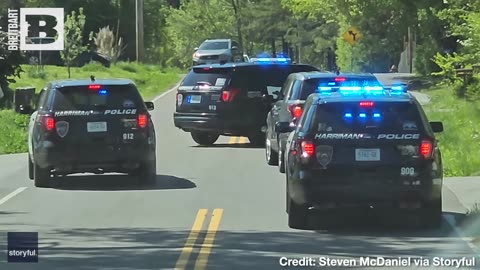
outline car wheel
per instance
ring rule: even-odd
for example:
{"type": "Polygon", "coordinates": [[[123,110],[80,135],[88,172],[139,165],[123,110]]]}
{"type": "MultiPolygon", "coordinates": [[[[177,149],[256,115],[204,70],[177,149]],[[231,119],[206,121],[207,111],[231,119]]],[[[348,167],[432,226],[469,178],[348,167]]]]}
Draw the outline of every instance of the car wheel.
{"type": "Polygon", "coordinates": [[[192,138],[197,144],[202,145],[211,145],[215,143],[219,137],[219,136],[220,135],[207,132],[191,132],[191,136],[192,138]]]}
{"type": "Polygon", "coordinates": [[[249,136],[248,137],[250,143],[257,147],[264,147],[265,143],[265,134],[262,132],[258,132],[249,136]]]}
{"type": "Polygon", "coordinates": [[[442,200],[440,199],[441,200],[436,200],[429,203],[421,212],[422,227],[429,229],[435,229],[441,227],[442,221],[442,200]]]}
{"type": "Polygon", "coordinates": [[[271,142],[268,135],[267,134],[265,141],[265,150],[266,160],[268,165],[278,165],[278,153],[274,151],[271,147],[271,142]]]}
{"type": "Polygon", "coordinates": [[[49,169],[45,169],[40,167],[36,164],[34,164],[34,185],[37,187],[50,187],[51,183],[51,173],[49,169]]]}
{"type": "Polygon", "coordinates": [[[281,146],[279,146],[278,159],[278,163],[277,161],[279,172],[281,173],[285,173],[285,161],[284,154],[281,148],[281,146]]]}
{"type": "Polygon", "coordinates": [[[29,178],[30,180],[34,180],[34,165],[32,161],[31,160],[30,154],[28,154],[28,170],[29,178]]]}
{"type": "Polygon", "coordinates": [[[308,210],[306,206],[297,204],[292,200],[288,197],[288,209],[289,207],[288,216],[288,224],[290,228],[297,229],[308,229],[307,226],[307,222],[308,210]]]}

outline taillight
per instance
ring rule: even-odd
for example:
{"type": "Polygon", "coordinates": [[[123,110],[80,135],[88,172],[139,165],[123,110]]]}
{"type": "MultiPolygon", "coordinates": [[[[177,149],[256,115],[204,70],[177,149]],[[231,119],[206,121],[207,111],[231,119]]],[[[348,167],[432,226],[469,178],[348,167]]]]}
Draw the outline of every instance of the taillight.
{"type": "Polygon", "coordinates": [[[44,127],[47,131],[51,131],[55,129],[55,121],[53,117],[49,115],[43,115],[39,116],[39,121],[44,127]]]}
{"type": "Polygon", "coordinates": [[[290,112],[292,116],[293,117],[297,119],[299,119],[301,117],[302,113],[302,107],[298,105],[290,105],[288,108],[288,109],[290,112]]]}
{"type": "Polygon", "coordinates": [[[312,142],[306,141],[304,141],[301,143],[302,157],[309,157],[313,155],[314,153],[314,146],[312,142]]]}
{"type": "Polygon", "coordinates": [[[139,114],[141,115],[138,115],[137,120],[137,125],[141,128],[145,128],[147,125],[147,115],[143,114],[139,114]]]}
{"type": "Polygon", "coordinates": [[[232,102],[234,98],[239,92],[239,90],[234,88],[231,88],[222,92],[221,100],[224,102],[232,102]]]}
{"type": "Polygon", "coordinates": [[[431,141],[427,140],[423,140],[421,143],[419,151],[420,151],[420,155],[425,159],[431,158],[433,153],[433,145],[431,141]]]}

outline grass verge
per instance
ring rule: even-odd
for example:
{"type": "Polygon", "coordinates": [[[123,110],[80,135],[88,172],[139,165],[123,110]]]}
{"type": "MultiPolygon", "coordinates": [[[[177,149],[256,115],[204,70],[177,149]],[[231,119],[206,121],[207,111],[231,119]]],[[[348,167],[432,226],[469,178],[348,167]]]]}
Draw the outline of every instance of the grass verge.
{"type": "Polygon", "coordinates": [[[480,124],[480,101],[471,102],[456,98],[451,90],[445,87],[434,87],[421,92],[427,94],[431,98],[430,103],[423,106],[427,114],[430,121],[442,121],[444,125],[444,132],[437,135],[442,155],[445,176],[476,176],[480,175],[480,124]]]}
{"type": "MultiPolygon", "coordinates": [[[[123,78],[132,80],[136,85],[145,100],[151,99],[163,91],[167,90],[179,81],[181,71],[176,69],[162,69],[157,66],[140,64],[134,62],[130,63],[124,62],[120,62],[108,68],[96,63],[89,64],[79,68],[71,68],[71,79],[89,79],[92,74],[98,79],[107,78],[123,78]]],[[[16,78],[17,82],[10,85],[11,90],[12,88],[32,86],[38,91],[46,85],[49,81],[66,79],[68,75],[65,67],[51,66],[45,66],[43,70],[36,66],[24,65],[22,67],[25,72],[21,74],[21,79],[16,78]]]]}
{"type": "MultiPolygon", "coordinates": [[[[112,65],[109,69],[98,64],[90,64],[80,68],[71,68],[71,79],[89,79],[90,75],[94,75],[97,79],[106,78],[120,78],[131,79],[137,86],[144,100],[150,100],[162,92],[167,90],[173,86],[179,81],[182,71],[174,69],[161,69],[157,66],[123,62],[112,65]]],[[[11,110],[0,110],[0,121],[2,124],[0,131],[0,154],[6,154],[28,152],[26,133],[26,128],[29,116],[18,114],[11,110]]],[[[42,70],[39,67],[26,65],[22,67],[25,72],[21,74],[21,78],[16,78],[17,82],[10,85],[11,90],[13,88],[34,86],[37,92],[46,85],[49,81],[65,79],[69,76],[65,67],[49,66],[45,66],[42,70]]]]}

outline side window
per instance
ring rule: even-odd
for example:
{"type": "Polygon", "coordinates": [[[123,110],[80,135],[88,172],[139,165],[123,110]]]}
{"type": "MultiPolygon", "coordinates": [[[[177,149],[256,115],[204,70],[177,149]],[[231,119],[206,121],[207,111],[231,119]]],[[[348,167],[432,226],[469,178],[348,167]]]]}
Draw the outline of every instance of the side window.
{"type": "Polygon", "coordinates": [[[301,119],[300,117],[299,122],[297,126],[297,129],[303,132],[308,132],[310,129],[311,124],[313,120],[312,118],[313,118],[315,114],[316,108],[317,107],[312,104],[313,103],[312,99],[308,99],[310,100],[307,100],[304,107],[305,109],[305,113],[303,113],[301,119]]]}
{"type": "Polygon", "coordinates": [[[292,85],[294,81],[293,77],[289,77],[284,84],[283,88],[282,89],[282,94],[285,101],[289,99],[289,93],[292,85]]]}
{"type": "Polygon", "coordinates": [[[291,90],[289,96],[290,96],[289,99],[292,100],[300,99],[300,93],[301,85],[303,81],[301,80],[295,80],[291,88],[291,90]]]}
{"type": "Polygon", "coordinates": [[[47,92],[48,88],[46,87],[40,91],[38,100],[37,105],[37,110],[40,110],[45,109],[45,105],[47,94],[47,92]]]}

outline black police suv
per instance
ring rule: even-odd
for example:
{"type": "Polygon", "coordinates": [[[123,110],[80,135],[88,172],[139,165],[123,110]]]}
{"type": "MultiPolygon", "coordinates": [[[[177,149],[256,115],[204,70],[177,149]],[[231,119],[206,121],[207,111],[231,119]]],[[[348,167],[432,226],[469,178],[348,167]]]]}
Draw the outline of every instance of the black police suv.
{"type": "Polygon", "coordinates": [[[253,63],[232,63],[195,66],[189,72],[179,86],[176,97],[176,111],[174,115],[174,122],[175,126],[191,134],[194,141],[201,145],[212,145],[220,135],[239,136],[247,136],[252,144],[261,146],[265,140],[264,128],[267,114],[270,109],[276,95],[290,73],[318,70],[311,65],[283,63],[278,61],[269,62],[265,61],[253,63]]]}
{"type": "MultiPolygon", "coordinates": [[[[332,210],[337,211],[349,209],[372,208],[416,215],[425,227],[435,227],[440,225],[442,212],[442,191],[443,174],[441,153],[438,147],[434,132],[443,132],[442,122],[428,122],[426,115],[417,100],[409,93],[392,88],[388,91],[377,85],[371,87],[369,83],[354,82],[348,87],[348,77],[336,77],[344,82],[339,85],[335,79],[319,84],[318,93],[310,95],[305,103],[304,112],[295,130],[291,132],[287,141],[285,157],[286,166],[288,223],[291,228],[308,228],[307,217],[313,211],[332,210]]],[[[278,122],[276,128],[278,132],[288,132],[292,130],[289,122],[278,122]]],[[[365,76],[365,81],[372,79],[365,76]]]]}
{"type": "Polygon", "coordinates": [[[99,174],[112,172],[127,173],[137,176],[141,182],[154,181],[156,174],[156,152],[155,129],[149,113],[154,107],[152,102],[144,102],[141,96],[132,81],[123,79],[115,79],[95,80],[67,80],[50,82],[45,88],[41,90],[36,111],[31,115],[28,127],[28,143],[29,151],[28,158],[29,178],[35,181],[35,187],[47,187],[51,185],[53,177],[76,173],[84,173],[89,172],[99,174]]]}
{"type": "Polygon", "coordinates": [[[303,106],[307,97],[311,94],[316,92],[319,81],[334,77],[335,73],[317,72],[303,72],[290,74],[286,80],[281,90],[277,100],[268,114],[266,122],[267,123],[265,147],[265,152],[267,164],[272,165],[278,165],[280,173],[285,173],[284,158],[285,145],[289,133],[279,133],[275,132],[275,124],[278,122],[291,122],[291,125],[294,126],[302,114],[303,106]]]}

